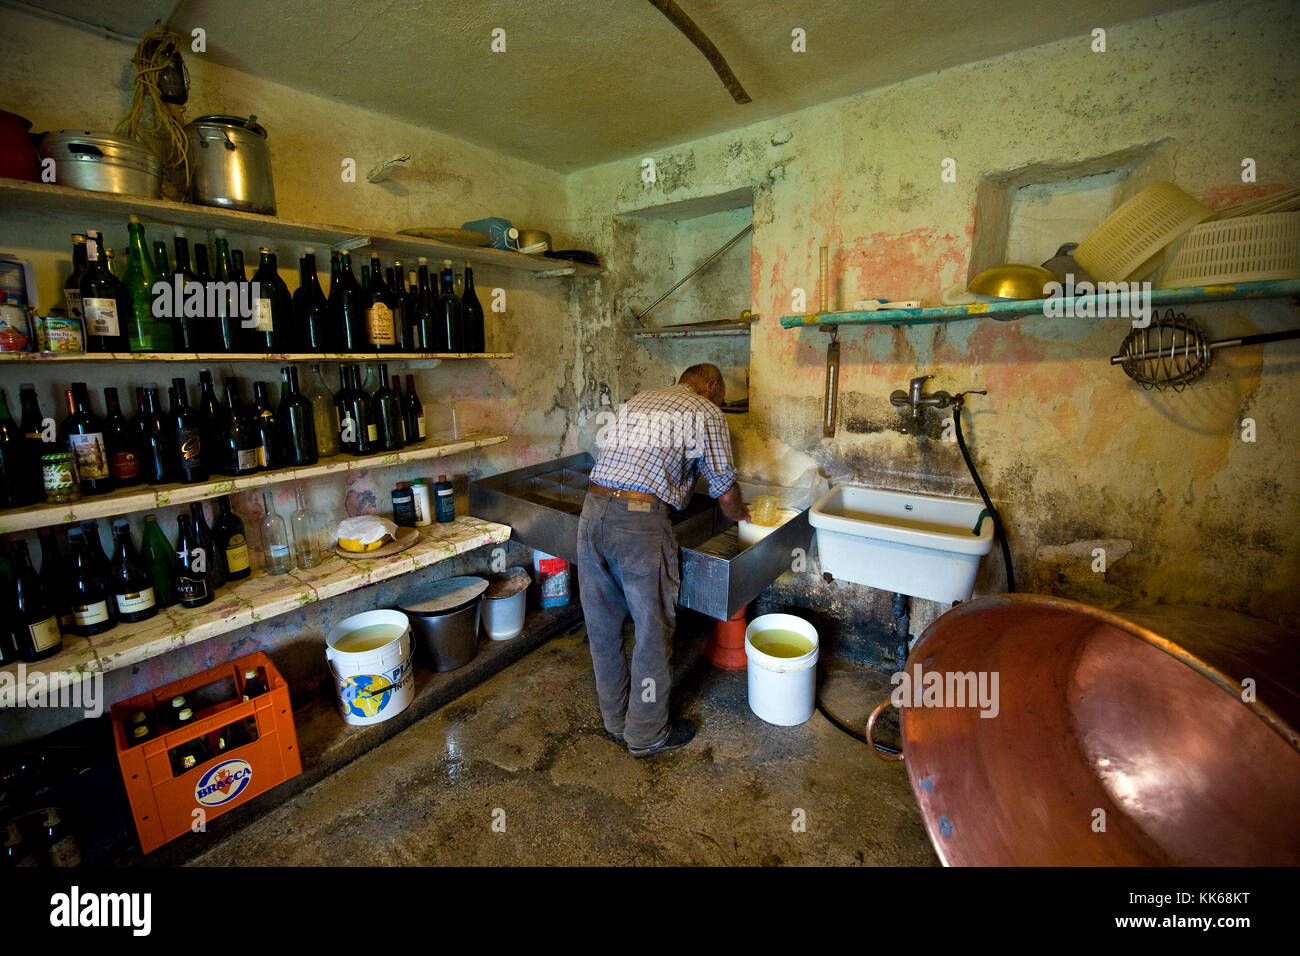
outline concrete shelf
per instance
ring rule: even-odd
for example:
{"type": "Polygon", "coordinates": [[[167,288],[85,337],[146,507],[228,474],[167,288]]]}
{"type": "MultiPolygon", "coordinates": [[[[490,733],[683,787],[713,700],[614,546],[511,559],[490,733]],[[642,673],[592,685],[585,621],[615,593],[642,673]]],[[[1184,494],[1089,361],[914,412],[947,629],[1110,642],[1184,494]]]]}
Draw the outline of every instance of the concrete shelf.
{"type": "Polygon", "coordinates": [[[130,361],[143,362],[271,363],[385,362],[408,361],[478,359],[512,359],[515,353],[422,353],[416,352],[308,353],[136,353],[130,352],[59,354],[32,352],[0,352],[0,362],[81,362],[85,363],[130,361]]]}
{"type": "MultiPolygon", "coordinates": [[[[90,638],[65,635],[61,652],[47,660],[25,665],[27,673],[56,674],[70,685],[92,675],[126,668],[180,647],[193,645],[217,636],[374,583],[404,575],[487,545],[506,542],[512,533],[508,526],[465,516],[447,524],[435,524],[419,529],[420,540],[406,550],[381,559],[343,558],[330,551],[319,566],[272,576],[259,569],[246,579],[222,587],[211,604],[190,610],[176,606],[161,610],[157,616],[145,622],[120,625],[90,638]]],[[[0,669],[17,680],[17,663],[0,669]]]]}
{"type": "Polygon", "coordinates": [[[216,477],[203,483],[139,486],[100,495],[86,496],[75,502],[56,504],[42,504],[0,511],[0,535],[47,526],[150,510],[154,508],[181,505],[266,486],[364,468],[386,467],[403,463],[443,457],[506,442],[507,435],[471,434],[459,439],[432,440],[397,451],[359,457],[339,455],[323,459],[314,465],[273,470],[240,477],[216,477]]]}

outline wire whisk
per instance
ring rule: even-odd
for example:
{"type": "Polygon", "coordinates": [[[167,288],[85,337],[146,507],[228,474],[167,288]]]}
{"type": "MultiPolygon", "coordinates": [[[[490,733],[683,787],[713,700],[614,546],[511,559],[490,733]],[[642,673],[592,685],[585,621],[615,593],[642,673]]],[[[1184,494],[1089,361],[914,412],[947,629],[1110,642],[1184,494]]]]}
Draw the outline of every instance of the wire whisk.
{"type": "Polygon", "coordinates": [[[1146,328],[1135,328],[1126,336],[1117,355],[1110,357],[1110,365],[1120,365],[1129,377],[1147,389],[1182,391],[1186,386],[1202,378],[1211,367],[1213,352],[1218,349],[1300,338],[1300,329],[1250,335],[1227,339],[1208,341],[1198,325],[1181,313],[1175,314],[1171,308],[1163,317],[1154,319],[1146,328]]]}

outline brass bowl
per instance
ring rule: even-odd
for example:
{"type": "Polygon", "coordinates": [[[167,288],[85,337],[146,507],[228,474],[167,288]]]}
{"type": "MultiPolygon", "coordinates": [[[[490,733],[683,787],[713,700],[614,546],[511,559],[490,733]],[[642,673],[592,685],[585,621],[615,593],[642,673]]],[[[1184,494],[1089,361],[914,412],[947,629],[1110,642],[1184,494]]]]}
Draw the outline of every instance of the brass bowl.
{"type": "Polygon", "coordinates": [[[1043,267],[1023,264],[1002,264],[983,271],[974,277],[967,286],[968,292],[1002,299],[1033,300],[1045,298],[1044,286],[1048,283],[1058,281],[1052,273],[1043,267]]]}

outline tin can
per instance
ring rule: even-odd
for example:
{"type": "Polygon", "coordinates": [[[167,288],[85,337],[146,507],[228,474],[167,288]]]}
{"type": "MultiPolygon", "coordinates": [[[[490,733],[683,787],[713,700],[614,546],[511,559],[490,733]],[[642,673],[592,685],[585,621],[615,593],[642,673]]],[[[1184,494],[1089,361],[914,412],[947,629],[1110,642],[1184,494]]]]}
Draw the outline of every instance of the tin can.
{"type": "Polygon", "coordinates": [[[81,497],[80,486],[73,456],[70,452],[58,452],[41,456],[43,479],[47,503],[60,503],[78,501],[81,497]]]}
{"type": "Polygon", "coordinates": [[[9,292],[0,298],[0,352],[20,352],[32,350],[32,338],[26,309],[19,298],[15,293],[9,292]]]}
{"type": "Polygon", "coordinates": [[[41,351],[51,354],[79,354],[84,352],[84,345],[82,321],[78,318],[52,315],[38,318],[40,324],[38,335],[41,340],[41,351]]]}

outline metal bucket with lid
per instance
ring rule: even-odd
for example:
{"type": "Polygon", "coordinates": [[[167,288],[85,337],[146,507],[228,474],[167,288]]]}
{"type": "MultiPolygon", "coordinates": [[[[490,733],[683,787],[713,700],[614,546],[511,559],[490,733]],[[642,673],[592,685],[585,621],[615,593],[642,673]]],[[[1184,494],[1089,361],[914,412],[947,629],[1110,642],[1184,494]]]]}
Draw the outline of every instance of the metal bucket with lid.
{"type": "Polygon", "coordinates": [[[223,115],[207,115],[194,120],[185,127],[189,148],[189,162],[191,175],[190,194],[194,203],[254,213],[274,215],[277,210],[266,129],[256,122],[256,116],[243,117],[223,115]]]}
{"type": "Polygon", "coordinates": [[[40,149],[41,158],[53,159],[55,163],[55,181],[58,185],[117,194],[162,198],[162,168],[160,160],[140,141],[111,133],[79,130],[61,130],[47,133],[42,139],[40,149]]]}
{"type": "Polygon", "coordinates": [[[398,607],[410,619],[418,656],[433,669],[440,672],[457,669],[471,661],[478,651],[479,614],[482,598],[489,585],[488,580],[475,576],[458,576],[439,580],[407,592],[398,599],[398,607]]]}

